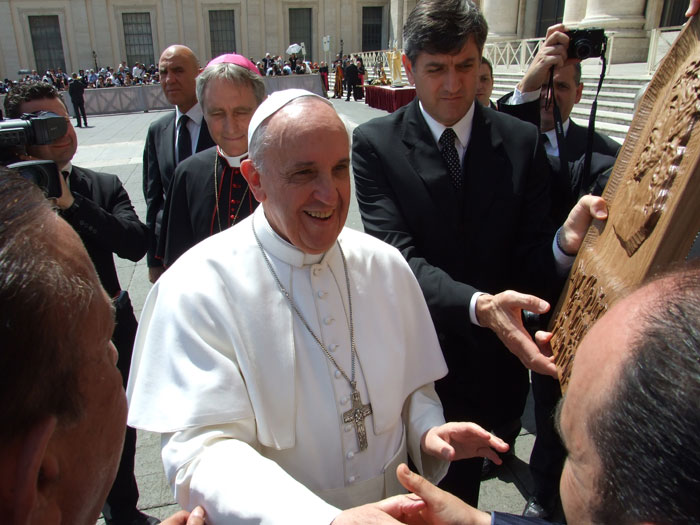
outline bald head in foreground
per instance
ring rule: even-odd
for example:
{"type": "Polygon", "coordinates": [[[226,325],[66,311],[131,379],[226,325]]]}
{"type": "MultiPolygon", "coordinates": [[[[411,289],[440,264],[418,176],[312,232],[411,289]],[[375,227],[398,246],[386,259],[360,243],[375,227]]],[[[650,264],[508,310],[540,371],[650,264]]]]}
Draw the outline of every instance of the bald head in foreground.
{"type": "MultiPolygon", "coordinates": [[[[117,472],[125,432],[126,404],[121,375],[117,367],[117,352],[111,340],[114,325],[114,307],[101,285],[92,262],[79,237],[70,225],[56,214],[37,187],[0,166],[0,368],[3,372],[0,389],[0,512],[2,523],[11,525],[52,524],[91,525],[95,523],[117,472]]],[[[165,525],[204,525],[203,515],[200,508],[188,518],[188,513],[182,512],[161,523],[165,525]]]]}
{"type": "MultiPolygon", "coordinates": [[[[581,343],[576,355],[569,387],[557,413],[557,425],[568,454],[559,486],[567,523],[585,524],[700,523],[700,266],[695,263],[651,281],[614,305],[592,328],[581,343]]],[[[453,496],[435,487],[402,465],[397,472],[405,487],[423,497],[424,504],[408,496],[386,502],[385,509],[399,519],[412,523],[491,524],[492,516],[472,508],[453,496]]],[[[528,523],[528,518],[516,518],[495,513],[493,523],[528,523]]]]}

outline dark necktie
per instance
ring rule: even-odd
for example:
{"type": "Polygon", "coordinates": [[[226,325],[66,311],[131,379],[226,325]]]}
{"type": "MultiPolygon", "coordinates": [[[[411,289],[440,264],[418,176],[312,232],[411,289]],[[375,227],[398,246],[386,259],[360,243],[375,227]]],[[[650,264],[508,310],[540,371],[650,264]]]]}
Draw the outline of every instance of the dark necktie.
{"type": "Polygon", "coordinates": [[[177,152],[178,150],[178,158],[177,160],[178,164],[187,158],[192,155],[192,145],[190,133],[187,127],[187,124],[190,119],[187,115],[182,115],[179,120],[178,141],[177,152]]]}
{"type": "Polygon", "coordinates": [[[451,180],[455,188],[460,189],[463,183],[463,176],[458,154],[455,146],[456,134],[452,128],[446,128],[441,136],[439,140],[442,154],[447,164],[450,174],[451,180]]]}

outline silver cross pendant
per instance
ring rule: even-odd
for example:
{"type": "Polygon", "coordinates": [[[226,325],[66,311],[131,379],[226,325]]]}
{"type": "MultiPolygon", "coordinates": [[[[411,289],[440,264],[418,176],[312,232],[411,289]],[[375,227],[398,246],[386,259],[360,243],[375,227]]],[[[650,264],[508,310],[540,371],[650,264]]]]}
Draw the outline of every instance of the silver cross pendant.
{"type": "Polygon", "coordinates": [[[371,404],[363,405],[361,399],[359,391],[357,389],[353,389],[351,396],[352,400],[352,408],[343,413],[343,423],[352,423],[354,424],[360,451],[365,450],[368,446],[366,429],[364,419],[368,416],[372,414],[372,409],[371,404]]]}

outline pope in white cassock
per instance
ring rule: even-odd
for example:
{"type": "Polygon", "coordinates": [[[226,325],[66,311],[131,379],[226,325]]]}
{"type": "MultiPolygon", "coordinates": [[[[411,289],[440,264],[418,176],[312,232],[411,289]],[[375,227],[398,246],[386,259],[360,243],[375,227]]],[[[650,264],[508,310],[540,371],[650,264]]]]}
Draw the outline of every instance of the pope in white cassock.
{"type": "Polygon", "coordinates": [[[202,504],[210,524],[251,523],[357,523],[394,521],[369,502],[403,492],[394,472],[408,452],[419,471],[435,483],[445,474],[450,460],[480,455],[499,461],[493,449],[504,452],[508,445],[472,423],[445,423],[433,382],[448,373],[423,295],[407,263],[396,249],[368,235],[344,228],[350,197],[349,138],[345,128],[329,101],[300,89],[273,93],[257,110],[248,129],[250,159],[240,166],[252,192],[261,205],[247,220],[198,244],[179,259],[152,288],[141,316],[127,392],[130,404],[128,425],[162,434],[162,459],[178,502],[187,510],[202,504]]]}

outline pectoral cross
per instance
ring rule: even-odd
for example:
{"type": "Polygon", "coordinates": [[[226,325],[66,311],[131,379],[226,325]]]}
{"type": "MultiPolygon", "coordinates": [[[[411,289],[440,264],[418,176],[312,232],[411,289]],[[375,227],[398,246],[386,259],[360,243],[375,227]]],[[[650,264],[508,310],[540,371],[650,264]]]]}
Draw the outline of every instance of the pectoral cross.
{"type": "Polygon", "coordinates": [[[359,391],[357,389],[353,389],[351,396],[352,400],[352,408],[349,410],[343,413],[343,423],[353,423],[355,427],[359,447],[360,451],[365,450],[368,446],[366,429],[364,419],[368,416],[372,414],[372,409],[371,404],[363,405],[361,399],[359,391]]]}

